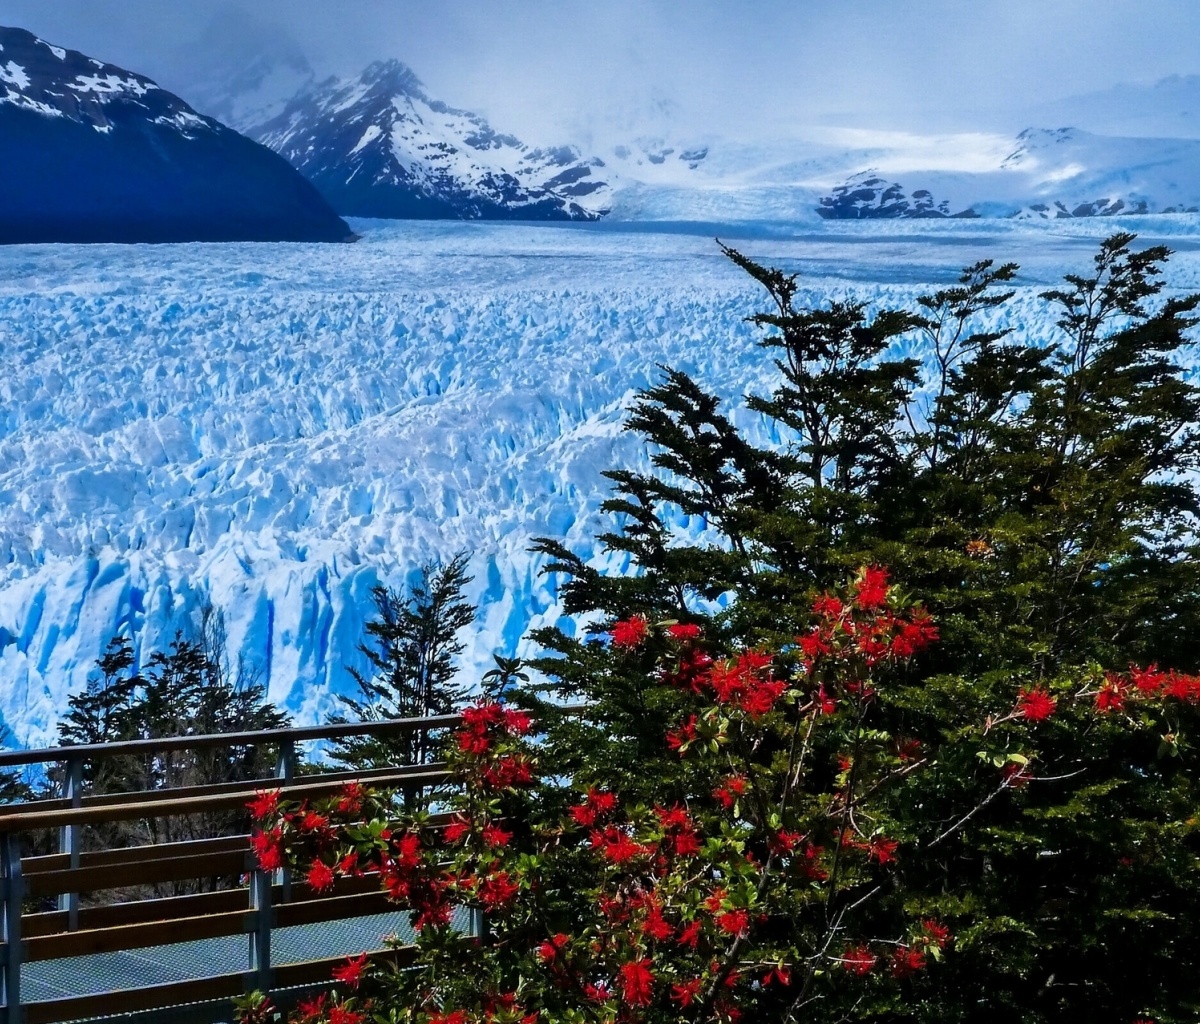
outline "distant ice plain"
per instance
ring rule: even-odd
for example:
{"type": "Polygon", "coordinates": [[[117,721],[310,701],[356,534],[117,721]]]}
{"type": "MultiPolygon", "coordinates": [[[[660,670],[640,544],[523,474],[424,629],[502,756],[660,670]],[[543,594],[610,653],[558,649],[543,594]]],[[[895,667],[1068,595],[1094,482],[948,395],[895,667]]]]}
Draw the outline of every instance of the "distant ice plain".
{"type": "MultiPolygon", "coordinates": [[[[1200,215],[1053,222],[916,221],[810,224],[542,226],[480,223],[356,222],[363,239],[355,245],[0,246],[0,720],[16,745],[50,743],[68,694],[82,687],[110,635],[129,632],[143,656],[193,627],[199,605],[208,599],[225,614],[231,647],[268,682],[269,695],[305,723],[319,719],[349,682],[373,584],[400,585],[423,561],[467,549],[475,579],[469,594],[481,607],[463,662],[469,680],[488,668],[492,652],[514,653],[530,626],[563,621],[554,582],[526,550],[538,535],[556,536],[612,572],[627,568],[594,553],[592,537],[609,523],[597,510],[610,489],[601,472],[616,466],[649,467],[648,453],[621,429],[628,402],[667,365],[681,367],[728,399],[740,424],[769,437],[769,427],[741,408],[740,395],[769,388],[774,369],[743,318],[760,307],[754,284],[720,255],[713,234],[759,261],[801,272],[805,302],[852,296],[880,305],[911,305],[919,294],[952,282],[962,266],[984,258],[1021,263],[1018,293],[1001,322],[1040,342],[1053,337],[1053,322],[1037,295],[1067,272],[1086,272],[1099,239],[1118,229],[1140,232],[1138,245],[1165,244],[1176,251],[1166,276],[1172,291],[1200,290],[1200,215]]],[[[695,536],[704,525],[680,518],[678,531],[695,536]]]]}

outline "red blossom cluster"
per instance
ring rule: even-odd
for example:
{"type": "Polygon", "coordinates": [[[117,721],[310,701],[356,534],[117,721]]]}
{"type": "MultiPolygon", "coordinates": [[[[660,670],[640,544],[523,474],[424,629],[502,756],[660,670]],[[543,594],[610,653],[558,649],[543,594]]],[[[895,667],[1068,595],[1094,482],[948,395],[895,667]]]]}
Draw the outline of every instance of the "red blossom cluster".
{"type": "MultiPolygon", "coordinates": [[[[737,730],[749,737],[785,727],[789,715],[814,727],[827,717],[837,729],[839,702],[870,700],[871,666],[908,659],[938,637],[925,610],[900,610],[884,568],[865,567],[843,597],[824,594],[813,603],[818,625],[797,640],[805,683],[798,687],[781,667],[795,663],[793,654],[751,648],[722,657],[708,651],[699,625],[675,622],[653,624],[640,613],[616,622],[610,630],[613,648],[633,652],[656,636],[663,643],[655,680],[672,688],[676,699],[699,698],[700,705],[667,734],[666,745],[682,754],[694,748],[716,768],[701,789],[646,806],[629,806],[604,786],[593,785],[541,832],[553,849],[565,848],[603,883],[595,896],[596,924],[559,930],[548,923],[544,934],[521,947],[547,984],[604,1005],[605,1019],[638,1022],[649,1007],[676,1012],[705,1001],[713,1020],[736,1022],[744,1002],[773,987],[789,988],[800,965],[785,948],[759,947],[756,960],[745,959],[768,918],[756,881],[777,871],[783,885],[826,883],[841,848],[860,851],[860,867],[885,867],[897,858],[900,842],[883,834],[859,835],[854,822],[833,829],[834,854],[812,841],[814,827],[826,834],[830,825],[781,812],[769,829],[759,819],[776,783],[750,757],[725,753],[737,730]],[[701,900],[685,894],[707,877],[701,900]]],[[[377,874],[384,892],[411,913],[424,945],[443,941],[455,905],[474,905],[493,916],[526,915],[535,904],[539,880],[524,858],[531,829],[502,816],[507,802],[524,799],[515,791],[534,783],[527,714],[487,701],[465,710],[450,743],[449,765],[467,791],[447,819],[378,826],[369,809],[386,814],[381,799],[354,782],[325,804],[288,809],[277,793],[260,793],[251,806],[258,827],[252,840],[261,865],[274,868],[301,857],[309,886],[324,893],[346,875],[377,874]]],[[[886,957],[863,942],[834,957],[851,975],[870,975],[883,962],[896,979],[920,970],[950,938],[947,928],[927,920],[906,941],[890,943],[886,957]]],[[[417,1010],[417,1024],[537,1024],[512,993],[481,993],[467,1010],[440,998],[417,1010]]],[[[301,1008],[303,1024],[361,1024],[369,1018],[358,987],[371,968],[362,956],[337,969],[334,979],[352,993],[349,998],[313,1001],[301,1008]]],[[[822,814],[841,815],[853,782],[847,753],[831,804],[822,814]]],[[[1030,721],[1048,717],[1040,691],[1022,691],[1017,706],[1030,721]]]]}
{"type": "Polygon", "coordinates": [[[870,974],[882,963],[887,963],[893,978],[903,979],[926,968],[928,955],[932,952],[936,957],[951,939],[950,929],[933,919],[926,919],[921,922],[918,930],[905,941],[892,944],[891,955],[885,958],[878,955],[866,944],[853,945],[844,950],[839,960],[844,970],[858,977],[864,977],[870,974]]]}
{"type": "Polygon", "coordinates": [[[859,656],[868,667],[890,660],[905,660],[920,652],[938,639],[938,630],[928,612],[920,606],[903,613],[895,611],[888,605],[894,590],[888,583],[888,571],[872,565],[861,570],[851,590],[851,600],[847,602],[827,593],[815,600],[811,609],[820,621],[808,632],[796,637],[796,643],[811,667],[821,659],[836,655],[843,658],[850,654],[859,656]]]}

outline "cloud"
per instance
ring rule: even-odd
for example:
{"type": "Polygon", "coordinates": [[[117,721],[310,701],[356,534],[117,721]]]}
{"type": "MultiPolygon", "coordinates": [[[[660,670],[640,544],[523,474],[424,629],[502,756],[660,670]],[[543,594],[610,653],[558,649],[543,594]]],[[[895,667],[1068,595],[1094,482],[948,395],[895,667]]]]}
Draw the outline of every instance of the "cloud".
{"type": "MultiPolygon", "coordinates": [[[[633,121],[643,112],[670,108],[679,130],[755,138],[819,124],[909,130],[1020,128],[1026,112],[1047,99],[1103,89],[1122,81],[1153,81],[1169,74],[1200,72],[1200,51],[1193,45],[1200,22],[1200,5],[1118,0],[860,0],[850,5],[841,0],[579,0],[245,0],[243,6],[288,31],[319,72],[353,73],[375,58],[398,57],[413,66],[435,96],[486,114],[500,127],[539,141],[633,121]]],[[[227,0],[191,0],[187,4],[147,0],[6,0],[4,18],[53,40],[156,76],[187,94],[179,46],[200,38],[227,0]]]]}

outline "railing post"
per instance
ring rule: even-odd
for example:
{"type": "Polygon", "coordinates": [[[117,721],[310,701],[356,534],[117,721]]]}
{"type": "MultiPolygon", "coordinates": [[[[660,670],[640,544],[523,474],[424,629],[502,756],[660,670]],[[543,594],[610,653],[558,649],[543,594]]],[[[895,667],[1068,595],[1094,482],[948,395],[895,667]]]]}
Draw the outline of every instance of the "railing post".
{"type": "MultiPolygon", "coordinates": [[[[76,808],[81,807],[83,759],[78,757],[69,757],[66,762],[63,785],[63,796],[70,801],[71,807],[76,808]]],[[[59,829],[59,853],[69,854],[69,867],[73,870],[78,870],[80,863],[81,829],[78,824],[68,824],[59,829]]],[[[67,930],[73,931],[78,929],[79,899],[77,892],[59,894],[58,899],[58,910],[67,912],[68,918],[67,930]]]]}
{"type": "MultiPolygon", "coordinates": [[[[280,781],[281,785],[286,785],[293,780],[296,764],[296,750],[295,739],[286,738],[280,741],[276,765],[275,777],[280,781]]],[[[291,869],[285,865],[276,870],[274,877],[274,882],[282,887],[282,902],[289,902],[291,898],[291,869]]]]}
{"type": "Polygon", "coordinates": [[[270,874],[255,865],[251,876],[250,891],[250,904],[255,913],[252,931],[249,938],[249,966],[254,978],[255,987],[265,993],[270,991],[272,980],[271,956],[272,906],[271,898],[272,882],[270,874]]]}
{"type": "Polygon", "coordinates": [[[22,1024],[22,1012],[20,982],[22,957],[21,938],[21,921],[24,891],[18,837],[10,833],[0,834],[0,869],[3,885],[3,937],[5,944],[5,954],[3,968],[4,1024],[22,1024]]]}

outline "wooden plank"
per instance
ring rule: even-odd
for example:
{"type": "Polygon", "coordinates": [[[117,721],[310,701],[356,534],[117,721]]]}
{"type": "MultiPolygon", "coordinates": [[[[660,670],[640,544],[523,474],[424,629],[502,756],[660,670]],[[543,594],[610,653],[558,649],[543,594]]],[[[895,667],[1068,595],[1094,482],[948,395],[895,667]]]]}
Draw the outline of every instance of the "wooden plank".
{"type": "Polygon", "coordinates": [[[354,917],[395,912],[401,909],[390,900],[384,891],[377,891],[352,895],[328,897],[290,903],[275,907],[275,926],[280,927],[320,923],[354,917]]]}
{"type": "MultiPolygon", "coordinates": [[[[249,834],[213,838],[186,840],[171,843],[153,844],[97,851],[86,851],[80,854],[80,867],[88,867],[119,863],[139,863],[183,854],[228,852],[249,849],[249,834]]],[[[22,859],[22,873],[27,875],[69,867],[69,854],[49,854],[22,859]]]]}
{"type": "MultiPolygon", "coordinates": [[[[69,824],[88,824],[153,817],[166,817],[226,808],[243,806],[249,793],[243,791],[235,794],[160,799],[136,805],[106,805],[24,813],[19,812],[0,815],[0,833],[34,831],[69,824]]],[[[443,783],[451,777],[446,770],[427,770],[423,765],[421,771],[398,770],[366,780],[380,788],[425,787],[443,783]]],[[[322,796],[337,791],[343,783],[363,776],[355,775],[350,779],[333,781],[301,782],[279,787],[288,799],[322,796]]]]}
{"type": "MultiPolygon", "coordinates": [[[[248,890],[244,887],[211,892],[126,902],[79,909],[79,929],[97,929],[203,915],[243,909],[248,905],[248,890]]],[[[22,920],[22,934],[27,937],[51,935],[68,930],[67,911],[52,911],[25,915],[22,920]]]]}
{"type": "Polygon", "coordinates": [[[25,962],[61,959],[131,949],[151,947],[195,940],[245,934],[253,924],[256,914],[250,908],[169,920],[69,932],[31,938],[24,941],[25,962]]]}
{"type": "Polygon", "coordinates": [[[42,872],[30,876],[25,884],[28,895],[55,895],[66,892],[88,892],[151,883],[244,874],[249,868],[250,850],[211,854],[207,853],[163,858],[146,862],[108,864],[85,868],[42,872]]]}
{"type": "Polygon", "coordinates": [[[0,751],[0,767],[59,762],[74,758],[85,759],[186,749],[190,750],[267,745],[274,746],[280,743],[342,738],[347,736],[400,734],[453,727],[461,721],[461,714],[451,714],[421,718],[396,719],[229,733],[152,738],[110,743],[70,745],[19,751],[0,751]]]}
{"type": "Polygon", "coordinates": [[[231,999],[245,991],[244,975],[238,973],[110,992],[27,1003],[23,1007],[25,1024],[56,1024],[60,1022],[164,1008],[186,1004],[231,999]]]}
{"type": "MultiPolygon", "coordinates": [[[[313,984],[332,985],[332,970],[347,963],[347,956],[338,957],[276,966],[274,970],[274,982],[272,989],[281,989],[313,984]]],[[[404,946],[396,949],[375,951],[368,954],[368,959],[374,963],[390,963],[400,966],[406,966],[415,962],[417,950],[415,946],[404,946]]]]}

